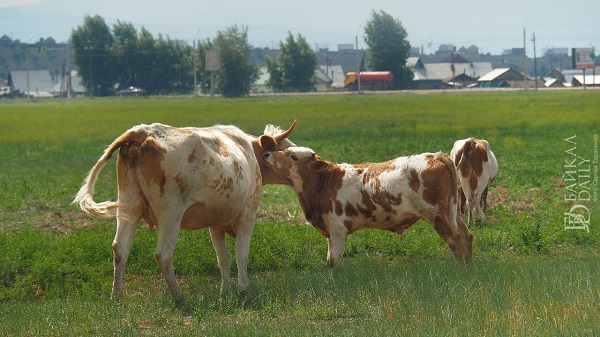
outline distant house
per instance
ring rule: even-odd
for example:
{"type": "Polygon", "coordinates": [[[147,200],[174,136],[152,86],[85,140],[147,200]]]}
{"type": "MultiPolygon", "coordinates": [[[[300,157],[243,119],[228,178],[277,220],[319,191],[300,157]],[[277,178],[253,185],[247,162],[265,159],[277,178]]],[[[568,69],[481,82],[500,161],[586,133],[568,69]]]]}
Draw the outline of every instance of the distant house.
{"type": "Polygon", "coordinates": [[[467,48],[467,54],[472,55],[478,55],[479,53],[479,48],[477,46],[473,45],[471,45],[471,46],[467,48]]]}
{"type": "Polygon", "coordinates": [[[507,56],[522,57],[525,53],[525,52],[524,48],[514,48],[510,49],[507,49],[503,51],[501,55],[503,56],[507,56]]]}
{"type": "Polygon", "coordinates": [[[458,54],[469,55],[478,55],[479,53],[479,49],[477,46],[473,45],[471,45],[471,46],[467,48],[463,46],[464,47],[459,48],[457,51],[458,54]]]}
{"type": "Polygon", "coordinates": [[[251,92],[254,93],[271,93],[273,92],[271,88],[267,86],[268,80],[270,79],[270,75],[268,71],[266,66],[262,66],[264,67],[259,67],[258,74],[259,74],[258,78],[254,83],[251,88],[251,92]]]}
{"type": "Polygon", "coordinates": [[[72,69],[70,76],[66,76],[56,84],[54,85],[52,93],[57,96],[66,97],[68,90],[71,95],[81,95],[86,93],[87,89],[83,85],[81,77],[79,77],[78,72],[72,69]]]}
{"type": "Polygon", "coordinates": [[[555,68],[545,77],[549,78],[553,78],[559,80],[563,82],[565,81],[565,78],[562,72],[559,70],[555,68]]]}
{"type": "Polygon", "coordinates": [[[341,66],[339,65],[334,65],[324,66],[319,66],[321,70],[330,80],[330,87],[335,88],[344,88],[344,83],[345,75],[341,66]]]}
{"type": "Polygon", "coordinates": [[[315,85],[316,91],[321,92],[329,91],[331,87],[332,83],[332,79],[325,73],[325,69],[321,67],[317,67],[315,70],[315,85]]]}
{"type": "MultiPolygon", "coordinates": [[[[559,70],[555,68],[550,73],[545,79],[545,83],[546,87],[562,87],[583,86],[584,77],[583,76],[583,70],[579,69],[571,69],[559,70]]],[[[596,67],[595,71],[593,70],[587,70],[585,74],[585,82],[586,86],[600,86],[600,67],[596,67]]]]}
{"type": "Polygon", "coordinates": [[[565,77],[558,69],[553,69],[544,79],[544,83],[545,87],[552,88],[558,88],[567,86],[571,86],[571,84],[566,82],[565,77]]]}
{"type": "Polygon", "coordinates": [[[479,78],[477,82],[479,83],[478,87],[485,88],[507,88],[511,87],[508,81],[524,81],[524,75],[510,68],[499,68],[493,70],[490,72],[479,78]]]}
{"type": "Polygon", "coordinates": [[[560,88],[565,87],[568,85],[566,83],[554,78],[547,78],[549,79],[544,79],[544,86],[548,88],[560,88]]]}
{"type": "Polygon", "coordinates": [[[568,48],[551,48],[547,50],[544,56],[550,57],[554,56],[563,57],[567,57],[568,55],[568,48]]]}
{"type": "Polygon", "coordinates": [[[57,45],[56,40],[54,38],[50,37],[48,37],[44,42],[45,45],[51,47],[53,47],[57,45]]]}
{"type": "Polygon", "coordinates": [[[0,37],[0,46],[10,46],[12,43],[12,39],[6,35],[2,35],[4,36],[0,37]]]}
{"type": "Polygon", "coordinates": [[[424,63],[418,58],[408,58],[407,65],[413,68],[414,74],[411,89],[418,90],[426,90],[448,88],[448,87],[459,88],[466,87],[477,82],[478,78],[492,71],[492,65],[488,62],[470,62],[457,54],[452,54],[442,60],[447,62],[437,63],[424,63]]]}
{"type": "Polygon", "coordinates": [[[13,90],[17,91],[17,90],[26,95],[28,95],[35,97],[53,97],[52,93],[54,88],[54,84],[51,76],[49,70],[32,70],[28,71],[9,71],[9,85],[13,90]]]}
{"type": "Polygon", "coordinates": [[[584,85],[587,86],[592,86],[596,87],[600,86],[600,74],[590,74],[586,73],[586,75],[574,75],[571,83],[573,87],[580,87],[584,85]]]}
{"type": "MultiPolygon", "coordinates": [[[[341,66],[337,65],[331,66],[320,66],[315,69],[315,74],[314,78],[316,91],[320,92],[324,92],[339,89],[344,87],[343,83],[344,81],[344,74],[341,66]]],[[[259,78],[254,83],[251,88],[251,93],[272,93],[273,91],[271,87],[267,86],[270,76],[266,66],[259,67],[259,78]]]]}
{"type": "Polygon", "coordinates": [[[449,54],[455,51],[456,51],[456,47],[452,44],[441,44],[436,52],[436,55],[442,55],[449,54]]]}
{"type": "Polygon", "coordinates": [[[442,81],[442,88],[446,88],[450,89],[452,88],[456,88],[460,89],[468,87],[476,83],[477,83],[477,79],[470,76],[465,73],[461,73],[451,78],[447,78],[442,81]]]}
{"type": "Polygon", "coordinates": [[[338,51],[343,52],[354,51],[355,49],[355,45],[351,43],[348,43],[344,44],[338,44],[338,51]]]}
{"type": "Polygon", "coordinates": [[[544,80],[540,79],[534,80],[529,78],[525,78],[524,75],[510,68],[498,68],[485,75],[478,79],[478,87],[483,88],[532,88],[536,87],[536,81],[538,89],[545,87],[544,80]]]}

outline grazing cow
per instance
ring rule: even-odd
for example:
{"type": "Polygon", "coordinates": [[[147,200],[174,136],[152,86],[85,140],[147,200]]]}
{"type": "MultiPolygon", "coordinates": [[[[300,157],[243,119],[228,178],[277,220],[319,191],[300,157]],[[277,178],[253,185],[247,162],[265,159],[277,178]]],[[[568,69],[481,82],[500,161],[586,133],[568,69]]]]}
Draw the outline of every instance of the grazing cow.
{"type": "Polygon", "coordinates": [[[454,143],[450,156],[457,168],[460,186],[460,193],[461,200],[460,205],[461,215],[467,213],[467,222],[471,225],[473,205],[476,209],[476,219],[484,223],[486,220],[484,212],[487,207],[487,200],[488,186],[496,176],[498,171],[498,164],[489,144],[486,140],[480,140],[473,138],[458,140],[454,143]]]}
{"type": "Polygon", "coordinates": [[[296,122],[285,132],[269,125],[265,128],[265,134],[260,138],[249,135],[234,126],[216,126],[204,128],[178,128],[162,124],[142,125],[135,126],[117,138],[107,149],[90,172],[74,200],[84,212],[96,217],[117,218],[116,234],[112,245],[114,253],[114,276],[112,293],[114,297],[122,297],[123,276],[135,230],[140,220],[144,219],[150,228],[158,227],[158,241],[154,256],[176,303],[183,302],[183,295],[174,274],[172,258],[180,229],[196,229],[209,228],[212,242],[215,249],[222,278],[221,294],[229,289],[229,272],[232,258],[226,244],[225,233],[237,238],[235,244],[239,290],[245,292],[248,286],[247,266],[250,238],[262,193],[262,185],[288,182],[273,173],[261,158],[265,150],[283,149],[294,145],[288,138],[296,122]],[[96,203],[93,199],[95,183],[100,172],[117,149],[118,200],[96,203]],[[268,139],[268,147],[263,147],[259,139],[268,139]]]}
{"type": "Polygon", "coordinates": [[[402,157],[382,163],[350,164],[335,164],[323,160],[310,149],[303,147],[291,147],[281,151],[265,152],[264,160],[286,179],[296,193],[307,220],[323,235],[328,238],[327,265],[333,267],[341,262],[347,235],[364,228],[372,228],[388,230],[402,235],[404,231],[420,219],[429,222],[448,245],[456,257],[465,262],[470,261],[472,253],[472,235],[457,212],[457,197],[458,185],[454,163],[443,153],[428,153],[407,157],[402,157]]]}

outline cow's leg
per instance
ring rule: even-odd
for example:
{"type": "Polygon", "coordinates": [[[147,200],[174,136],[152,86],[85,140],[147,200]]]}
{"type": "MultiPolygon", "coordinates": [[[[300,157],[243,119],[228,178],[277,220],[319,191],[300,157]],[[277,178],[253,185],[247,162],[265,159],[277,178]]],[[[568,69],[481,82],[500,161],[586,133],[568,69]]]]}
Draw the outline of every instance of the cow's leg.
{"type": "Polygon", "coordinates": [[[469,189],[469,193],[466,197],[467,218],[467,224],[472,225],[474,216],[473,211],[474,203],[476,200],[476,189],[469,189]]]}
{"type": "Polygon", "coordinates": [[[238,283],[239,291],[243,293],[247,292],[249,285],[248,273],[247,271],[249,258],[248,260],[250,242],[255,218],[254,212],[244,225],[243,223],[236,231],[236,261],[238,272],[238,283]]]}
{"type": "Polygon", "coordinates": [[[484,213],[482,203],[483,205],[483,193],[485,193],[486,189],[484,186],[478,186],[475,197],[475,199],[476,219],[482,223],[486,223],[486,218],[484,213]]]}
{"type": "Polygon", "coordinates": [[[486,186],[482,194],[481,203],[482,209],[483,207],[483,212],[485,212],[487,208],[487,202],[488,186],[486,186]]]}
{"type": "Polygon", "coordinates": [[[328,249],[327,260],[327,267],[334,267],[340,264],[343,258],[345,244],[348,233],[347,228],[343,224],[335,225],[329,227],[328,249]]]}
{"type": "MultiPolygon", "coordinates": [[[[112,298],[123,298],[123,283],[124,273],[133,240],[134,234],[141,217],[136,210],[142,210],[141,205],[137,205],[124,203],[119,206],[117,212],[117,227],[115,236],[112,245],[114,260],[114,273],[112,291],[112,298]]],[[[121,192],[121,199],[123,199],[123,195],[121,192]]]]}
{"type": "Polygon", "coordinates": [[[484,223],[486,222],[486,218],[484,212],[483,213],[482,200],[482,195],[478,193],[476,199],[476,217],[479,222],[484,223]]]}
{"type": "Polygon", "coordinates": [[[332,267],[333,266],[332,247],[333,246],[331,237],[328,237],[327,239],[328,247],[327,258],[326,263],[328,267],[332,267]]]}
{"type": "MultiPolygon", "coordinates": [[[[463,250],[461,246],[461,238],[459,233],[455,227],[451,223],[447,217],[439,214],[435,216],[434,221],[426,220],[431,223],[438,234],[442,237],[449,247],[453,253],[455,257],[464,261],[467,257],[465,255],[463,250]]],[[[462,219],[458,221],[462,223],[462,219]]]]}
{"type": "Polygon", "coordinates": [[[468,228],[464,222],[461,216],[457,216],[457,227],[460,237],[460,241],[458,249],[461,251],[461,257],[464,262],[470,262],[472,257],[472,247],[473,235],[468,228]]]}
{"type": "Polygon", "coordinates": [[[179,285],[175,277],[173,266],[173,254],[178,238],[182,216],[180,216],[174,221],[158,221],[158,226],[159,230],[158,241],[154,256],[163,275],[166,281],[174,301],[178,304],[183,303],[183,294],[179,285]]]}
{"type": "Polygon", "coordinates": [[[466,214],[467,224],[471,225],[472,213],[472,207],[471,200],[470,198],[466,198],[466,214]]]}
{"type": "Polygon", "coordinates": [[[220,292],[222,296],[229,291],[230,268],[232,263],[232,258],[227,246],[225,238],[225,232],[223,229],[216,227],[211,227],[210,232],[211,240],[216,253],[219,267],[221,275],[221,288],[220,292]]]}
{"type": "Polygon", "coordinates": [[[459,186],[458,190],[459,198],[459,202],[458,209],[461,215],[465,215],[466,203],[466,199],[465,194],[462,188],[462,187],[459,186]]]}

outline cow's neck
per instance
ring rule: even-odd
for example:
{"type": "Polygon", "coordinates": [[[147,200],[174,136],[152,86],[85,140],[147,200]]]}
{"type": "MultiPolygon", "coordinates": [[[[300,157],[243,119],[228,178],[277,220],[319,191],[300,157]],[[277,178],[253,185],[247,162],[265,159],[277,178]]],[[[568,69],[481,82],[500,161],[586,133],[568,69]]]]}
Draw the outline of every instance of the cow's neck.
{"type": "Polygon", "coordinates": [[[335,201],[337,198],[337,191],[341,188],[344,171],[335,165],[323,171],[317,172],[311,172],[311,174],[303,177],[303,182],[301,186],[295,185],[293,187],[297,195],[302,208],[307,219],[313,226],[321,231],[325,227],[322,216],[335,211],[335,201]]]}

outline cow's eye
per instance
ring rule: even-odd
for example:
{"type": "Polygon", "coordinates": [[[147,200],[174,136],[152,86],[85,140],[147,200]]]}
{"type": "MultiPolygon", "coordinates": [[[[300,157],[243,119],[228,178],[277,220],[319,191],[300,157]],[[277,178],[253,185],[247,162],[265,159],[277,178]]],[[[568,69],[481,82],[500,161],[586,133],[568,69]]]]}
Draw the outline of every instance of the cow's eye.
{"type": "Polygon", "coordinates": [[[294,161],[297,161],[298,159],[299,158],[295,155],[291,155],[291,159],[294,161]]]}

